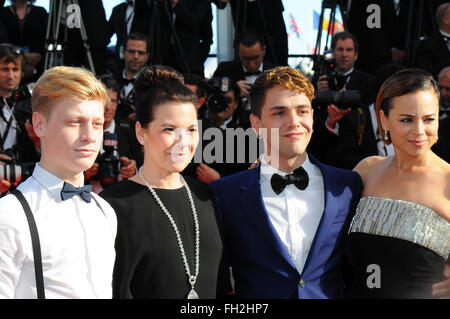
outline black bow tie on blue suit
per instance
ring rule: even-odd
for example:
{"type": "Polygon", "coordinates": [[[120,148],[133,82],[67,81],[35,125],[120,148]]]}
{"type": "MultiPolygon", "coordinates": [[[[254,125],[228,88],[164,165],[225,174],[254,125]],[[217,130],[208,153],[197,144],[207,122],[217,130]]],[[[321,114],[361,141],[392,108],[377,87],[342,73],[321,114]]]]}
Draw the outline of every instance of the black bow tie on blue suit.
{"type": "Polygon", "coordinates": [[[71,198],[76,195],[78,195],[85,201],[89,203],[91,200],[92,195],[91,194],[92,189],[92,185],[88,185],[80,187],[76,187],[69,183],[65,182],[61,191],[61,198],[63,201],[71,198]]]}
{"type": "Polygon", "coordinates": [[[283,191],[286,186],[290,184],[294,184],[298,189],[302,190],[306,189],[309,183],[309,179],[308,175],[306,171],[303,167],[300,167],[294,170],[292,174],[288,174],[284,176],[274,173],[271,178],[271,185],[274,192],[278,195],[283,191]]]}

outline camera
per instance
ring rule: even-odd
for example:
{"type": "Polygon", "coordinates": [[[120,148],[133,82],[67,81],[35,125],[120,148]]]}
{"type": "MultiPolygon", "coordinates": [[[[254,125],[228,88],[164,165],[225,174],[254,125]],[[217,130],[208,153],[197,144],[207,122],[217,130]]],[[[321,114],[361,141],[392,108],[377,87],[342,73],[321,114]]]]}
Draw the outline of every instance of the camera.
{"type": "Polygon", "coordinates": [[[329,90],[335,91],[339,91],[344,87],[346,80],[345,76],[340,74],[335,71],[336,66],[336,62],[335,55],[333,50],[327,50],[323,52],[322,60],[324,65],[325,71],[327,77],[329,90]]]}
{"type": "Polygon", "coordinates": [[[6,180],[11,183],[20,182],[31,176],[34,167],[34,163],[18,163],[17,158],[18,160],[18,150],[14,147],[0,152],[1,153],[11,157],[11,160],[2,160],[6,165],[0,165],[0,178],[6,180]]]}
{"type": "Polygon", "coordinates": [[[104,152],[103,154],[99,154],[96,161],[99,165],[98,172],[98,176],[102,185],[103,186],[107,186],[115,183],[116,182],[120,172],[120,164],[119,155],[117,149],[118,141],[118,137],[116,133],[106,133],[105,131],[103,146],[104,152]]]}
{"type": "Polygon", "coordinates": [[[121,99],[120,104],[120,113],[128,116],[129,114],[134,112],[133,108],[136,102],[135,93],[133,88],[133,91],[124,98],[121,99]]]}
{"type": "Polygon", "coordinates": [[[320,90],[315,92],[315,97],[312,101],[312,106],[315,107],[326,106],[332,104],[341,109],[352,108],[356,107],[360,105],[360,95],[359,91],[355,90],[335,91],[322,91],[320,90]]]}
{"type": "MultiPolygon", "coordinates": [[[[12,106],[19,102],[21,102],[31,98],[35,83],[31,83],[25,86],[21,87],[20,87],[12,92],[11,96],[5,99],[6,103],[10,106],[12,106]]],[[[30,113],[31,111],[31,107],[29,111],[30,113]]]]}
{"type": "Polygon", "coordinates": [[[230,85],[229,81],[230,81],[228,77],[223,77],[221,78],[212,78],[206,81],[207,90],[207,94],[206,105],[209,111],[213,113],[219,113],[224,111],[227,109],[228,105],[231,101],[230,97],[223,95],[230,90],[230,85]]]}

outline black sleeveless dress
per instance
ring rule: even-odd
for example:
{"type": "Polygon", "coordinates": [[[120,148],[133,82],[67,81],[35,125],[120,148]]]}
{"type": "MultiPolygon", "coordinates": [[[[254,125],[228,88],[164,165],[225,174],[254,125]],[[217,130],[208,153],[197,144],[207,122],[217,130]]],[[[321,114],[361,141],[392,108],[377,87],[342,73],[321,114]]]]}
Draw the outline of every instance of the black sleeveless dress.
{"type": "Polygon", "coordinates": [[[450,223],[432,209],[413,202],[375,197],[362,197],[359,203],[349,231],[352,258],[356,267],[349,295],[350,298],[379,298],[392,299],[405,298],[409,299],[418,298],[422,299],[433,298],[431,294],[431,286],[443,280],[443,271],[450,252],[450,223]]]}

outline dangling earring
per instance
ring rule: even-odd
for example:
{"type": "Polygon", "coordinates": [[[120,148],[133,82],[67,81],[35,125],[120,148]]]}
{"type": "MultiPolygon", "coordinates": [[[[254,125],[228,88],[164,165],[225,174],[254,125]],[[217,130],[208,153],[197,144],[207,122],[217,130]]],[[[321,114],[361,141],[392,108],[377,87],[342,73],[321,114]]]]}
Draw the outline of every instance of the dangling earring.
{"type": "Polygon", "coordinates": [[[384,139],[387,140],[389,139],[388,134],[388,130],[386,129],[384,129],[384,139]]]}

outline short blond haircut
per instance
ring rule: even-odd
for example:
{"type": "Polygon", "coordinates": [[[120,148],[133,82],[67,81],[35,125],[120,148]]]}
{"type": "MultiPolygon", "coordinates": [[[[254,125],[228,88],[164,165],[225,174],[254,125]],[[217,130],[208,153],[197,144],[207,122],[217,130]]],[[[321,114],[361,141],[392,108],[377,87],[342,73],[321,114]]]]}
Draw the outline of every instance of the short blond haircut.
{"type": "Polygon", "coordinates": [[[34,112],[37,112],[49,117],[51,113],[52,106],[59,100],[68,98],[77,101],[97,100],[102,102],[105,106],[109,102],[109,98],[104,84],[99,80],[88,70],[78,67],[59,66],[46,70],[37,82],[33,90],[32,99],[32,108],[34,112]]]}

